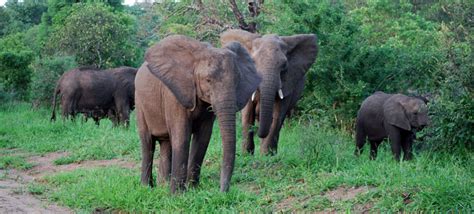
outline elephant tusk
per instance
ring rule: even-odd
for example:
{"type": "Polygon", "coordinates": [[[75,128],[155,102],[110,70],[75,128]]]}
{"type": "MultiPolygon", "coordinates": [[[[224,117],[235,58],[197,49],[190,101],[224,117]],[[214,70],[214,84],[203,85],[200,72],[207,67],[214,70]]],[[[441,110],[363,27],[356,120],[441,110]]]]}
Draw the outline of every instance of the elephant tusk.
{"type": "Polygon", "coordinates": [[[284,96],[282,90],[283,89],[279,89],[278,92],[278,94],[281,100],[282,98],[283,100],[284,96]]]}
{"type": "Polygon", "coordinates": [[[254,101],[255,100],[255,96],[256,92],[254,92],[251,97],[251,101],[254,101]]]}

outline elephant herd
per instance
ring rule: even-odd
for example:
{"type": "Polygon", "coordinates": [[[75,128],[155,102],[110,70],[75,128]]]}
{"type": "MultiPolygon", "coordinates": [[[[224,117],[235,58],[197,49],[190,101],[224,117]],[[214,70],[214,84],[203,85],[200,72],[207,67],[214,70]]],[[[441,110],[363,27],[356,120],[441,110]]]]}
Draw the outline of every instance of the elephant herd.
{"type": "MultiPolygon", "coordinates": [[[[214,121],[216,117],[220,128],[223,152],[220,180],[220,191],[228,191],[235,162],[236,146],[236,113],[242,110],[242,149],[244,153],[254,154],[254,130],[250,128],[258,121],[258,136],[261,140],[260,153],[273,155],[277,152],[279,133],[285,119],[302,95],[306,73],[315,61],[318,53],[317,38],[315,34],[305,34],[290,36],[260,35],[240,30],[228,30],[221,35],[221,48],[216,48],[209,44],[182,35],[169,36],[148,49],[145,54],[144,61],[140,68],[121,67],[104,71],[86,67],[77,68],[63,74],[57,84],[54,94],[51,120],[55,119],[56,96],[60,95],[62,114],[63,118],[74,117],[82,112],[86,119],[92,117],[98,126],[100,119],[107,117],[113,121],[114,125],[123,124],[128,125],[130,112],[136,107],[137,124],[142,150],[141,184],[151,186],[155,185],[152,174],[154,154],[157,142],[160,148],[157,183],[169,182],[172,194],[183,190],[188,186],[196,186],[199,182],[201,169],[211,136],[214,121]]],[[[371,145],[371,158],[375,158],[378,146],[385,137],[392,141],[392,149],[396,159],[400,159],[400,153],[403,149],[405,159],[411,159],[411,145],[414,138],[413,130],[423,128],[428,122],[426,103],[420,99],[399,94],[394,95],[377,92],[364,101],[358,114],[356,129],[356,155],[359,155],[367,137],[371,145]]]]}

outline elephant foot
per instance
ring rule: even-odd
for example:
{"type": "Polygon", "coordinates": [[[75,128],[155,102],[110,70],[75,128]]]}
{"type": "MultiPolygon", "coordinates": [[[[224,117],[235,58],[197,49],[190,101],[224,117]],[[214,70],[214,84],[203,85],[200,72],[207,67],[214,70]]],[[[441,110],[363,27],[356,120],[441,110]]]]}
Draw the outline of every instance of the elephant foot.
{"type": "Polygon", "coordinates": [[[253,145],[251,146],[243,142],[242,145],[242,154],[247,155],[253,155],[255,152],[255,146],[253,145]]]}
{"type": "Polygon", "coordinates": [[[268,156],[273,156],[277,154],[277,152],[276,148],[264,148],[266,147],[262,148],[260,153],[263,155],[268,156]]]}

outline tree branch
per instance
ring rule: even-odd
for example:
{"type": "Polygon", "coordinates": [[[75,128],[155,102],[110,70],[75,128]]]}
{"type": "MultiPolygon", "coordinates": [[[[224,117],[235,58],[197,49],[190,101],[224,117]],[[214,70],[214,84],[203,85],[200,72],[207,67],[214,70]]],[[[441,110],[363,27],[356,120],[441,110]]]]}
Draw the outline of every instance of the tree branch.
{"type": "Polygon", "coordinates": [[[256,32],[256,30],[254,26],[253,27],[248,25],[245,21],[245,19],[244,17],[238,8],[236,3],[235,0],[229,0],[229,1],[232,11],[234,14],[239,24],[239,27],[244,30],[254,33],[256,32]]]}

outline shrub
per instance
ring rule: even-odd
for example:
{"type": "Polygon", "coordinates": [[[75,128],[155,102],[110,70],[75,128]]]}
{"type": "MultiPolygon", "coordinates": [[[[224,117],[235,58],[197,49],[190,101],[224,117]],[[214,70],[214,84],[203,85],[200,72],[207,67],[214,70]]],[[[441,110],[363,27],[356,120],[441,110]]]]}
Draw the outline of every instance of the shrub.
{"type": "Polygon", "coordinates": [[[15,92],[19,94],[19,98],[25,98],[28,87],[30,80],[31,70],[29,67],[29,65],[32,60],[33,56],[31,51],[21,51],[16,53],[7,51],[8,52],[0,52],[0,79],[5,88],[5,90],[15,92]]]}
{"type": "Polygon", "coordinates": [[[15,34],[11,34],[7,36],[0,39],[0,82],[3,86],[3,91],[6,91],[10,94],[15,94],[16,98],[26,98],[25,96],[27,91],[30,80],[31,70],[29,66],[33,58],[33,52],[23,43],[24,35],[25,34],[19,33],[15,34]]]}
{"type": "Polygon", "coordinates": [[[443,65],[444,78],[441,83],[441,87],[436,91],[435,98],[430,108],[432,123],[423,134],[427,135],[427,141],[429,148],[436,151],[440,150],[451,151],[459,151],[467,148],[470,152],[474,151],[474,72],[474,64],[472,60],[473,55],[472,45],[468,42],[459,42],[453,39],[453,35],[450,30],[445,29],[445,46],[446,60],[443,65]]]}
{"type": "Polygon", "coordinates": [[[54,49],[56,53],[64,53],[70,55],[75,55],[79,65],[94,65],[101,68],[115,67],[122,65],[135,65],[136,61],[136,46],[129,41],[133,32],[131,28],[133,20],[129,15],[118,12],[113,12],[111,7],[103,4],[95,3],[78,3],[64,10],[70,10],[70,14],[64,18],[63,23],[57,20],[57,24],[54,28],[49,45],[54,49]]]}

